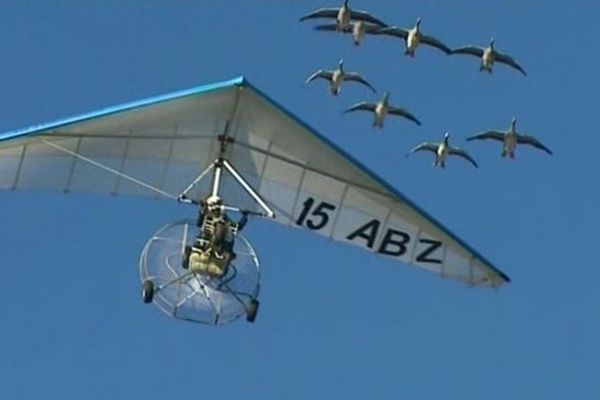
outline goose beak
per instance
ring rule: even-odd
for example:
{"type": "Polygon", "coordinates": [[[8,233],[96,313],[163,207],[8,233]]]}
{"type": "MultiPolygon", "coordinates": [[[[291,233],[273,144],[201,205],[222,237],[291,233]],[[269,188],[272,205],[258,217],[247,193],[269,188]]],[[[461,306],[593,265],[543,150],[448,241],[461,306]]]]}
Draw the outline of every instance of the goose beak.
{"type": "Polygon", "coordinates": [[[421,17],[418,17],[416,22],[416,26],[419,27],[421,23],[422,22],[421,17]]]}

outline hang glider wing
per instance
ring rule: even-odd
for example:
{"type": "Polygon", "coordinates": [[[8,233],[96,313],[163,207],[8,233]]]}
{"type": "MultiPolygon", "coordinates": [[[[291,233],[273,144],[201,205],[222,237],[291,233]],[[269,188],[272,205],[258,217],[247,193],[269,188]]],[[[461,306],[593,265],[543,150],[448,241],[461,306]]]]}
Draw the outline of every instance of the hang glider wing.
{"type": "MultiPolygon", "coordinates": [[[[236,79],[142,100],[59,121],[0,135],[0,189],[49,189],[70,192],[80,191],[175,198],[219,156],[219,136],[226,133],[231,139],[224,155],[276,212],[275,222],[312,231],[337,241],[353,244],[380,255],[476,286],[497,287],[510,280],[506,275],[399,192],[383,181],[243,78],[236,79]]],[[[223,197],[232,205],[259,212],[256,204],[233,179],[225,179],[223,197]]],[[[199,198],[209,188],[199,186],[193,195],[199,198]]]]}

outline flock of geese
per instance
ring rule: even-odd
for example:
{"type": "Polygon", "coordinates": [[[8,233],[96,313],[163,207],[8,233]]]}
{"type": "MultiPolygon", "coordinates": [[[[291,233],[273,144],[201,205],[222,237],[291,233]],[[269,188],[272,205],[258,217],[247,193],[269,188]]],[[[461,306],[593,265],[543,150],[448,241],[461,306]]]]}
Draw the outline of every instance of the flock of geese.
{"type": "MultiPolygon", "coordinates": [[[[480,71],[491,73],[495,63],[505,64],[526,76],[526,71],[514,58],[497,50],[493,37],[487,47],[469,45],[452,49],[435,37],[424,34],[421,30],[421,18],[418,18],[414,27],[406,28],[388,25],[368,12],[349,8],[349,0],[345,0],[340,7],[321,8],[301,17],[300,21],[316,19],[332,19],[336,22],[316,26],[314,30],[351,34],[354,44],[359,47],[367,35],[388,35],[402,39],[405,43],[405,55],[415,57],[417,49],[420,45],[426,45],[437,49],[448,55],[470,55],[480,59],[480,71]]],[[[516,148],[519,144],[532,146],[552,155],[550,150],[534,137],[516,132],[516,118],[512,119],[511,127],[507,130],[489,130],[467,138],[467,141],[488,139],[501,142],[503,146],[502,157],[514,158],[516,148]]],[[[386,115],[400,116],[421,126],[421,121],[405,109],[389,103],[390,93],[386,91],[378,102],[361,102],[353,105],[344,112],[367,111],[373,114],[373,127],[383,128],[386,115]]],[[[340,60],[337,68],[333,70],[320,69],[308,77],[305,84],[320,78],[329,81],[329,92],[335,96],[339,95],[344,82],[355,82],[361,84],[376,93],[375,88],[362,76],[356,72],[352,72],[344,70],[344,61],[340,60]]],[[[470,162],[473,166],[478,167],[477,162],[463,149],[449,145],[449,132],[445,132],[442,142],[424,142],[414,147],[408,154],[425,151],[435,154],[434,166],[445,167],[445,162],[448,156],[458,156],[470,162]]]]}

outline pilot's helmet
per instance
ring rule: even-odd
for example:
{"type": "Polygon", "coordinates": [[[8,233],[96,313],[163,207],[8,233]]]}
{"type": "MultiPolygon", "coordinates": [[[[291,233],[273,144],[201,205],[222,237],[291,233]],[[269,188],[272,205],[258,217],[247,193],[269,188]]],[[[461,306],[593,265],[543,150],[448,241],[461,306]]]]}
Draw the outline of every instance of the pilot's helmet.
{"type": "Polygon", "coordinates": [[[216,196],[211,196],[207,198],[206,203],[209,212],[215,213],[219,213],[222,211],[223,203],[222,199],[220,197],[216,196]]]}

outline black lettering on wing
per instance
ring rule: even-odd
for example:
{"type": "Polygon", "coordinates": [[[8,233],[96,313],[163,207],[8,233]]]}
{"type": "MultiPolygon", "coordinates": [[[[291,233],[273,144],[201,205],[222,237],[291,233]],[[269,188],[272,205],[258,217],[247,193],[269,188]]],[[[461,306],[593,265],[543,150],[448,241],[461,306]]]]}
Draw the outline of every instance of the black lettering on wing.
{"type": "Polygon", "coordinates": [[[379,220],[373,219],[353,232],[348,235],[345,239],[352,241],[358,238],[364,239],[368,248],[372,249],[374,245],[379,229],[380,225],[381,224],[379,220]]]}
{"type": "Polygon", "coordinates": [[[416,258],[416,262],[427,263],[442,264],[443,261],[441,259],[430,257],[434,252],[443,246],[443,243],[439,241],[427,239],[420,239],[419,242],[428,245],[423,251],[418,254],[416,258]]]}
{"type": "Polygon", "coordinates": [[[407,246],[411,239],[411,237],[407,233],[396,230],[389,228],[386,233],[379,248],[378,253],[391,256],[396,256],[396,257],[404,255],[407,251],[407,246]]]}

